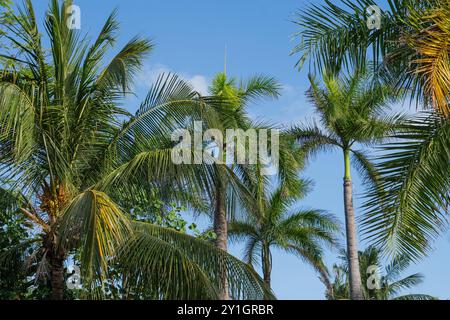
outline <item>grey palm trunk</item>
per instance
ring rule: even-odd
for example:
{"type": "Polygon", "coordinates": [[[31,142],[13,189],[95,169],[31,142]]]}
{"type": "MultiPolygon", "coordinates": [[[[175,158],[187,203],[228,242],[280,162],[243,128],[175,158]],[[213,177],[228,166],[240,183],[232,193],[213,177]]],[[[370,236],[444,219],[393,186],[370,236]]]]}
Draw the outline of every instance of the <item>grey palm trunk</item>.
{"type": "Polygon", "coordinates": [[[271,281],[272,261],[272,253],[271,255],[269,244],[265,243],[264,245],[263,243],[262,254],[262,261],[263,275],[265,283],[267,284],[270,289],[271,287],[271,281]]]}
{"type": "MultiPolygon", "coordinates": [[[[228,230],[226,210],[226,206],[224,192],[223,188],[218,184],[215,191],[215,201],[214,224],[214,231],[216,235],[215,246],[223,251],[227,252],[228,236],[228,230]]],[[[222,289],[219,295],[219,300],[230,300],[229,291],[227,277],[227,273],[226,266],[222,267],[223,278],[222,289]]]]}
{"type": "Polygon", "coordinates": [[[353,203],[352,183],[350,171],[350,150],[344,150],[345,169],[344,186],[344,196],[345,218],[346,227],[347,249],[349,270],[350,296],[351,300],[363,300],[361,277],[358,253],[357,233],[354,208],[353,203]]]}

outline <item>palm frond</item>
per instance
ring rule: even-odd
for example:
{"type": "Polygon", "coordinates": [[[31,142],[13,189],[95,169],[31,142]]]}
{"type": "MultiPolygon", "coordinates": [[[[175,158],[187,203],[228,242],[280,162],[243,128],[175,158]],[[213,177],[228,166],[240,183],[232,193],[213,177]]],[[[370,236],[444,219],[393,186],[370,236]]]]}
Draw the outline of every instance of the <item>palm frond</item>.
{"type": "Polygon", "coordinates": [[[143,60],[152,50],[154,46],[149,40],[136,37],[127,43],[117,55],[113,58],[109,64],[100,74],[96,82],[99,87],[104,90],[111,89],[121,89],[123,93],[126,93],[130,88],[133,78],[142,66],[143,60]]]}
{"type": "Polygon", "coordinates": [[[267,77],[262,75],[257,75],[245,81],[241,80],[239,87],[241,92],[240,96],[244,101],[246,103],[252,100],[263,98],[278,98],[280,94],[281,89],[281,85],[277,82],[275,78],[271,77],[267,77]]]}
{"type": "Polygon", "coordinates": [[[131,250],[128,248],[122,252],[126,267],[139,272],[133,275],[137,281],[135,284],[143,285],[147,288],[153,289],[165,298],[182,299],[202,298],[215,299],[220,291],[223,282],[222,275],[226,274],[231,296],[235,299],[261,299],[274,296],[250,266],[241,262],[230,255],[216,248],[211,244],[177,232],[152,225],[143,223],[135,224],[137,237],[131,244],[131,250]],[[141,270],[146,270],[146,275],[142,277],[141,270]],[[155,255],[162,258],[155,260],[155,255]],[[163,290],[170,286],[171,290],[163,290]],[[227,272],[220,272],[224,268],[227,272]]]}
{"type": "Polygon", "coordinates": [[[131,226],[127,216],[106,194],[95,190],[89,190],[74,198],[65,210],[58,230],[59,238],[58,247],[66,252],[80,247],[81,254],[80,261],[82,269],[82,277],[88,283],[100,279],[102,282],[108,275],[108,261],[112,259],[117,253],[118,248],[133,237],[131,226]]]}
{"type": "Polygon", "coordinates": [[[318,152],[323,151],[329,150],[329,147],[340,146],[340,142],[333,137],[329,135],[321,129],[315,124],[310,125],[299,125],[294,127],[290,129],[289,133],[293,135],[298,141],[301,145],[303,150],[307,156],[311,157],[315,156],[318,152]]]}
{"type": "Polygon", "coordinates": [[[35,108],[27,93],[18,86],[12,83],[2,82],[0,85],[0,158],[2,162],[15,161],[20,164],[29,159],[34,147],[35,137],[36,132],[35,127],[35,108]]]}
{"type": "Polygon", "coordinates": [[[422,283],[423,281],[424,276],[420,274],[413,274],[404,278],[391,283],[389,283],[388,287],[389,295],[394,296],[403,290],[408,289],[409,289],[422,283]]]}
{"type": "Polygon", "coordinates": [[[449,123],[446,118],[437,114],[426,114],[409,121],[405,126],[402,131],[394,136],[398,141],[381,148],[386,154],[380,157],[381,162],[376,166],[380,176],[380,186],[372,190],[365,205],[366,211],[364,217],[363,228],[365,235],[390,253],[408,254],[413,260],[427,254],[433,241],[447,225],[446,211],[449,203],[449,155],[449,123]]]}
{"type": "Polygon", "coordinates": [[[377,186],[379,182],[379,175],[376,169],[374,164],[364,151],[358,150],[352,150],[352,154],[353,166],[357,169],[359,174],[363,179],[363,183],[372,187],[372,188],[377,186]]]}

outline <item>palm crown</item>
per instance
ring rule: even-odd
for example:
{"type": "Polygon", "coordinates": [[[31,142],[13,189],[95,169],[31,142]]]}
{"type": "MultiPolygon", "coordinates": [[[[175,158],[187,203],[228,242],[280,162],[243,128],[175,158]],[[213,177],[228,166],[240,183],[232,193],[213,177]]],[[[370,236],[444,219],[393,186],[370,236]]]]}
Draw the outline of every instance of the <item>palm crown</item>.
{"type": "Polygon", "coordinates": [[[430,251],[432,241],[448,226],[445,215],[448,210],[449,170],[448,124],[450,81],[450,32],[449,28],[450,6],[447,0],[406,1],[388,0],[386,10],[381,12],[380,29],[370,30],[367,26],[367,8],[378,3],[370,0],[352,1],[344,0],[337,4],[327,0],[323,5],[312,6],[299,13],[295,22],[301,30],[298,35],[303,37],[293,53],[300,53],[299,68],[308,60],[315,71],[329,70],[334,74],[344,71],[364,68],[371,63],[379,80],[391,86],[405,98],[416,98],[420,108],[433,107],[435,112],[422,114],[405,122],[399,132],[390,134],[391,142],[383,148],[383,154],[378,158],[379,186],[370,192],[364,224],[364,229],[370,240],[392,253],[408,254],[413,260],[422,257],[430,251]]]}
{"type": "Polygon", "coordinates": [[[322,150],[326,151],[332,148],[339,148],[352,154],[355,164],[369,181],[375,182],[376,174],[371,163],[364,153],[355,147],[359,146],[371,146],[382,141],[389,132],[393,132],[399,120],[400,116],[389,116],[385,113],[389,103],[394,99],[390,94],[390,89],[370,81],[370,77],[362,73],[356,72],[353,76],[338,78],[331,76],[325,76],[324,81],[325,88],[321,88],[317,82],[310,76],[311,87],[307,94],[310,101],[314,106],[320,120],[320,124],[301,125],[292,129],[293,135],[299,140],[307,154],[312,155],[322,150]]]}
{"type": "MultiPolygon", "coordinates": [[[[430,300],[435,299],[429,295],[421,294],[409,294],[399,295],[405,291],[423,283],[423,277],[420,273],[412,274],[402,278],[401,274],[409,267],[409,258],[405,255],[399,256],[394,259],[382,269],[381,262],[381,254],[380,250],[373,247],[368,247],[367,249],[359,253],[361,270],[368,270],[371,272],[363,274],[363,283],[366,283],[364,293],[366,300],[430,300]]],[[[341,256],[342,263],[333,265],[333,272],[335,276],[333,283],[333,296],[328,296],[328,299],[349,299],[348,282],[348,265],[346,261],[346,252],[344,250],[341,256]]]]}
{"type": "Polygon", "coordinates": [[[448,93],[450,89],[450,79],[449,54],[450,50],[449,23],[450,6],[446,0],[409,0],[405,1],[389,0],[387,11],[380,11],[380,29],[372,30],[367,27],[368,14],[367,9],[378,2],[369,0],[354,1],[344,0],[338,5],[328,0],[323,5],[313,6],[298,14],[295,23],[302,29],[298,34],[302,41],[293,49],[293,54],[301,54],[297,65],[301,68],[308,59],[315,71],[322,72],[326,69],[336,75],[342,70],[365,69],[370,58],[374,60],[374,70],[390,84],[398,89],[408,89],[407,93],[423,102],[425,106],[431,106],[448,116],[448,93]]]}
{"type": "Polygon", "coordinates": [[[272,247],[297,256],[313,266],[327,280],[327,272],[322,260],[324,244],[332,247],[337,245],[335,235],[339,229],[339,225],[333,216],[321,210],[294,209],[290,208],[297,201],[304,197],[308,189],[309,181],[298,181],[298,187],[295,191],[283,185],[270,194],[259,189],[256,198],[259,209],[247,214],[244,218],[229,223],[230,236],[233,241],[245,241],[245,261],[254,264],[261,263],[265,281],[270,285],[271,281],[272,259],[272,247]]]}

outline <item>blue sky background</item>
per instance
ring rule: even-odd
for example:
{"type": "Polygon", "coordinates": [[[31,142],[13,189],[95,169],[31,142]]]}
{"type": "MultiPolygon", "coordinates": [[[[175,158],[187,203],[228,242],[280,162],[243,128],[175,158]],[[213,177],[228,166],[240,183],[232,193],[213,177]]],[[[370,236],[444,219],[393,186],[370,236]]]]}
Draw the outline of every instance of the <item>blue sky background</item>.
{"type": "MultiPolygon", "coordinates": [[[[291,22],[297,9],[304,7],[310,3],[320,3],[320,1],[268,0],[189,0],[79,0],[74,3],[80,5],[82,12],[82,31],[88,33],[93,37],[98,33],[108,15],[114,8],[118,8],[121,27],[118,48],[136,34],[149,37],[155,41],[156,47],[138,78],[136,85],[137,97],[129,97],[125,103],[128,110],[135,111],[150,85],[160,72],[175,71],[191,82],[197,90],[204,92],[214,75],[223,70],[225,46],[228,52],[228,63],[227,72],[229,76],[246,77],[261,73],[276,77],[283,85],[282,97],[277,101],[266,101],[250,107],[249,112],[254,118],[284,125],[289,125],[312,118],[312,108],[306,101],[304,94],[308,86],[307,71],[298,72],[294,67],[297,58],[289,55],[295,44],[292,37],[297,30],[295,25],[291,22]]],[[[333,213],[343,221],[342,188],[343,164],[340,153],[320,154],[301,175],[315,181],[314,191],[300,204],[305,207],[325,209],[333,213]]],[[[312,269],[296,258],[274,251],[273,288],[279,299],[323,299],[324,288],[312,269]]],[[[436,249],[430,257],[411,267],[408,273],[419,272],[425,274],[425,282],[412,291],[430,294],[445,299],[450,298],[450,236],[446,235],[436,243],[436,249]]],[[[48,2],[44,0],[33,0],[38,16],[42,18],[48,2]]],[[[336,260],[337,252],[327,252],[326,261],[330,267],[336,260]]],[[[355,174],[355,193],[361,195],[365,190],[355,174]]],[[[242,247],[233,245],[230,250],[241,258],[242,247]]],[[[355,205],[361,204],[357,197],[355,205]]]]}

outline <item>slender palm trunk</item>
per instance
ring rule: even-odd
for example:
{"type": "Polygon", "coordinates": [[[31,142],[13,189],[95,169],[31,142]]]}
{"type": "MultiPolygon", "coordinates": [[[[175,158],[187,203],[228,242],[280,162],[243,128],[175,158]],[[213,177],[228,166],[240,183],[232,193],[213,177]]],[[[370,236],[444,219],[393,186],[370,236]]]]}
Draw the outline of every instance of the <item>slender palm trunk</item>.
{"type": "Polygon", "coordinates": [[[353,204],[352,183],[350,169],[350,151],[348,150],[344,150],[345,166],[344,189],[344,196],[345,214],[346,226],[347,248],[349,270],[350,286],[350,298],[353,300],[363,300],[362,287],[359,262],[358,254],[357,235],[355,219],[355,214],[353,204]]]}
{"type": "MultiPolygon", "coordinates": [[[[215,191],[215,203],[214,226],[214,231],[216,235],[215,246],[223,251],[227,252],[228,234],[228,230],[225,199],[223,187],[218,184],[215,191]]],[[[219,300],[230,300],[229,294],[227,276],[226,278],[227,271],[225,266],[223,266],[223,279],[222,290],[219,296],[219,300]]]]}
{"type": "Polygon", "coordinates": [[[64,294],[64,258],[59,255],[53,252],[50,257],[50,271],[51,293],[51,300],[63,300],[64,294]]]}
{"type": "Polygon", "coordinates": [[[267,287],[271,288],[271,280],[272,262],[272,258],[270,250],[269,245],[265,244],[263,244],[262,253],[262,262],[263,276],[265,283],[269,286],[267,287]]]}

